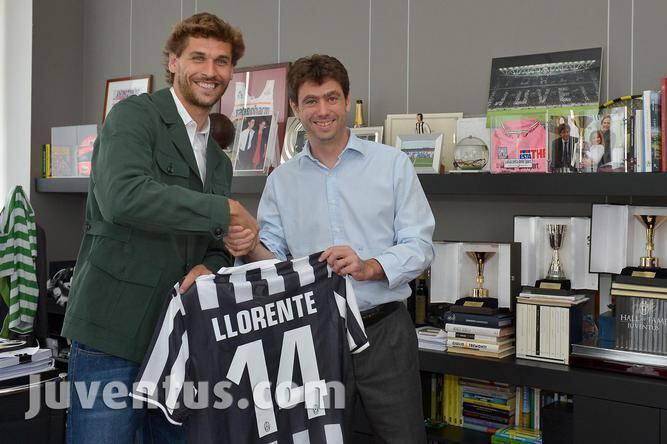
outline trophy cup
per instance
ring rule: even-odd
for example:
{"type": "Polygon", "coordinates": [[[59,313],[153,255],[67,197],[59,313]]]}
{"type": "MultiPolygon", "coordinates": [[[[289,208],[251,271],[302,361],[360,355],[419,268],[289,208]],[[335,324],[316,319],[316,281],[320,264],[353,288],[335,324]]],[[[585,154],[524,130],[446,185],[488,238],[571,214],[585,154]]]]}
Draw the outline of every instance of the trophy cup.
{"type": "Polygon", "coordinates": [[[466,251],[467,255],[475,262],[477,271],[476,276],[477,287],[472,288],[470,296],[463,297],[457,300],[454,306],[449,309],[452,311],[489,314],[495,314],[498,310],[498,298],[488,298],[489,290],[483,287],[484,281],[484,264],[496,253],[487,251],[466,251]]]}
{"type": "Polygon", "coordinates": [[[567,226],[562,224],[546,224],[546,230],[549,240],[549,244],[552,250],[552,256],[550,265],[546,277],[537,281],[535,286],[542,289],[557,290],[569,290],[571,287],[571,282],[566,276],[562,268],[559,253],[562,246],[566,231],[567,226]]]}
{"type": "Polygon", "coordinates": [[[655,231],[667,220],[667,216],[645,215],[634,215],[642,224],[646,230],[646,256],[640,257],[639,267],[628,267],[624,268],[621,274],[646,278],[665,277],[665,271],[660,268],[659,258],[653,255],[655,248],[654,241],[655,231]]]}

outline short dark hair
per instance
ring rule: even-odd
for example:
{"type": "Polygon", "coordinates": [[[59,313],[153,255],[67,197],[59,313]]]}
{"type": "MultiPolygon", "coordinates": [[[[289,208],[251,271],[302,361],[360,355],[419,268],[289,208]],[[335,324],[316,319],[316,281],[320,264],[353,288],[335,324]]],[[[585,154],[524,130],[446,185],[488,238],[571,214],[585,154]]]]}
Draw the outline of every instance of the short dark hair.
{"type": "Polygon", "coordinates": [[[557,130],[559,135],[564,131],[567,129],[569,132],[570,128],[569,125],[564,123],[559,125],[557,130]]]}
{"type": "Polygon", "coordinates": [[[417,117],[421,118],[423,121],[423,114],[421,113],[417,113],[417,117]]]}
{"type": "Polygon", "coordinates": [[[165,45],[164,49],[166,77],[168,84],[173,84],[174,74],[169,71],[169,55],[173,53],[177,56],[180,56],[186,46],[189,37],[194,37],[213,38],[220,41],[229,43],[232,48],[232,63],[235,67],[237,62],[243,55],[245,51],[245,46],[241,32],[215,15],[206,12],[202,12],[194,15],[176,24],[173,29],[165,45]]]}
{"type": "Polygon", "coordinates": [[[334,57],[326,55],[315,54],[308,57],[302,57],[292,64],[288,74],[288,88],[290,101],[298,104],[298,93],[299,89],[304,83],[309,81],[319,85],[323,84],[326,80],[333,80],[339,83],[346,98],[349,94],[349,79],[347,71],[343,64],[339,60],[334,57]]]}
{"type": "Polygon", "coordinates": [[[235,126],[228,117],[223,114],[217,113],[212,113],[209,115],[210,123],[210,132],[211,136],[218,144],[221,148],[225,149],[234,143],[235,130],[235,126]]]}

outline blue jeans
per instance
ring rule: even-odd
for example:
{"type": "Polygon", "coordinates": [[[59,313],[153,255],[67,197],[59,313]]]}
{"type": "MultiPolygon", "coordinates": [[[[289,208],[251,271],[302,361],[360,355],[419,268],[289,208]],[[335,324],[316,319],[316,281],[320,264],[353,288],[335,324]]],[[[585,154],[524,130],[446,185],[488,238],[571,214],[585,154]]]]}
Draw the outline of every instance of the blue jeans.
{"type": "Polygon", "coordinates": [[[66,436],[68,444],[93,443],[125,443],[132,444],[136,442],[147,444],[158,443],[185,443],[185,431],[182,427],[168,423],[162,411],[152,406],[148,408],[142,406],[133,408],[133,399],[128,396],[140,368],[138,364],[91,348],[75,341],[72,344],[69,359],[70,407],[68,412],[66,436]]]}

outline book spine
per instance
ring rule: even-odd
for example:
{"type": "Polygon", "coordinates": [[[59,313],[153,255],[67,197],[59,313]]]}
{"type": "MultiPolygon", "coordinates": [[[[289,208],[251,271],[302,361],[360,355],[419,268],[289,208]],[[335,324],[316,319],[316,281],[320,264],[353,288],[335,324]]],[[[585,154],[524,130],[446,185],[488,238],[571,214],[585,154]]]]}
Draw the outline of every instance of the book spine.
{"type": "Polygon", "coordinates": [[[660,92],[656,91],[652,91],[650,95],[650,107],[651,111],[650,118],[650,128],[651,138],[650,142],[653,168],[652,171],[656,172],[660,171],[660,166],[662,162],[661,139],[661,125],[660,92]]]}
{"type": "Polygon", "coordinates": [[[661,150],[662,150],[661,165],[662,165],[661,172],[667,172],[667,77],[662,79],[661,90],[661,130],[662,138],[661,136],[662,143],[661,150]]]}
{"type": "Polygon", "coordinates": [[[501,329],[499,328],[491,328],[472,326],[460,324],[446,323],[445,330],[449,332],[453,332],[475,334],[479,334],[498,337],[500,335],[501,329]]]}
{"type": "Polygon", "coordinates": [[[448,346],[453,347],[458,347],[477,350],[486,351],[499,352],[499,345],[495,344],[488,344],[478,343],[470,341],[452,339],[448,341],[448,346]]]}

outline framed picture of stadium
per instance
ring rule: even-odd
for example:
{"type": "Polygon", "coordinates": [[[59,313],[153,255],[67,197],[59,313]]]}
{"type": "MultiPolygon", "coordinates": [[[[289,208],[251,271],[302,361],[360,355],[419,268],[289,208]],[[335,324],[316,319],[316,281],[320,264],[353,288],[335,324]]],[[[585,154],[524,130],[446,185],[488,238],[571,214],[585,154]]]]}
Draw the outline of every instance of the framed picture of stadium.
{"type": "Polygon", "coordinates": [[[440,155],[443,139],[443,133],[432,133],[430,134],[422,134],[400,135],[396,137],[396,146],[408,155],[414,166],[417,173],[435,174],[439,173],[440,155]]]}
{"type": "Polygon", "coordinates": [[[352,134],[361,139],[375,142],[382,143],[383,132],[384,128],[381,126],[374,127],[370,127],[350,128],[352,134]]]}
{"type": "MultiPolygon", "coordinates": [[[[454,159],[453,152],[456,141],[457,121],[464,116],[462,112],[452,112],[450,113],[422,113],[424,125],[429,129],[425,133],[442,133],[442,144],[440,152],[440,164],[444,167],[444,171],[448,172],[454,169],[454,159]]],[[[395,146],[399,148],[401,147],[395,144],[398,136],[412,135],[416,134],[417,113],[411,114],[389,114],[386,118],[384,132],[384,139],[386,144],[395,146]]]]}

